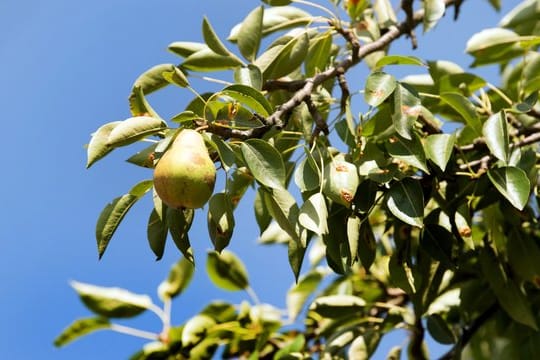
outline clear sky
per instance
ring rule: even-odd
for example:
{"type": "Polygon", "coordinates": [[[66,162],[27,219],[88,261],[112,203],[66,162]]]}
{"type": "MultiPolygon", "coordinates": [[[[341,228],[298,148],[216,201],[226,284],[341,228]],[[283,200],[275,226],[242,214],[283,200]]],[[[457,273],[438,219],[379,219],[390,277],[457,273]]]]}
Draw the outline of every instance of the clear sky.
{"type": "MultiPolygon", "coordinates": [[[[168,244],[164,258],[156,263],[146,241],[146,224],[151,205],[149,196],[136,204],[118,230],[103,259],[98,263],[94,231],[97,216],[107,202],[124,193],[136,182],[151,177],[151,171],[127,164],[123,161],[134,152],[133,147],[115,152],[89,170],[85,170],[86,153],[84,147],[93,131],[104,123],[129,117],[127,98],[133,82],[140,73],[156,64],[179,61],[165,49],[173,41],[201,41],[202,14],[207,15],[219,34],[224,35],[259,2],[251,0],[155,0],[149,1],[105,0],[85,1],[51,0],[2,0],[0,4],[0,93],[2,136],[0,146],[3,162],[0,191],[0,359],[7,359],[119,359],[126,358],[141,347],[146,341],[107,331],[98,332],[60,349],[53,348],[52,341],[63,328],[76,318],[89,315],[67,283],[70,279],[106,286],[121,286],[136,292],[151,294],[157,302],[155,289],[179,254],[172,242],[168,244]]],[[[237,229],[230,248],[246,261],[254,288],[263,302],[284,306],[284,294],[294,279],[286,262],[286,249],[278,247],[260,247],[255,245],[258,234],[250,206],[250,198],[245,198],[237,211],[237,229]]],[[[469,0],[464,3],[459,26],[452,26],[451,15],[445,18],[435,31],[419,38],[420,49],[412,54],[423,58],[452,60],[465,68],[473,61],[464,52],[466,39],[484,27],[496,26],[499,16],[488,5],[488,0],[469,0]]],[[[211,247],[205,224],[206,215],[199,211],[190,236],[198,259],[195,281],[186,293],[174,301],[173,322],[179,323],[211,300],[221,298],[237,303],[246,298],[245,294],[232,294],[215,289],[207,279],[204,269],[204,252],[211,247]]],[[[186,90],[172,89],[150,98],[153,105],[165,118],[179,112],[192,96],[186,90]]],[[[126,323],[152,331],[159,331],[160,323],[150,314],[126,323]]],[[[409,41],[400,40],[393,53],[411,54],[409,41]]],[[[502,14],[519,2],[506,0],[502,14]]],[[[495,71],[487,69],[481,71],[489,80],[495,71]]],[[[357,88],[365,81],[359,77],[357,88]]]]}

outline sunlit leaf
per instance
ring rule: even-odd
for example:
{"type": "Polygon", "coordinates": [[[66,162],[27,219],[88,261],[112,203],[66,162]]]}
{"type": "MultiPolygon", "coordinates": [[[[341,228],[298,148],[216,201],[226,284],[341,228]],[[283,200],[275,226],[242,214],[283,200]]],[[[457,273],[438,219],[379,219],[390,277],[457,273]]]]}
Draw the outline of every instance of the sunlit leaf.
{"type": "Polygon", "coordinates": [[[394,107],[392,117],[394,127],[399,135],[407,140],[411,140],[413,136],[412,131],[414,123],[422,111],[420,100],[417,94],[413,93],[411,88],[404,84],[398,84],[394,92],[394,107]]]}
{"type": "Polygon", "coordinates": [[[250,87],[260,91],[262,88],[262,73],[260,69],[256,66],[252,64],[250,64],[245,67],[240,67],[235,70],[234,75],[234,79],[236,83],[250,87]]]}
{"type": "Polygon", "coordinates": [[[405,65],[424,66],[428,66],[424,61],[417,57],[412,56],[396,55],[386,55],[380,59],[376,62],[375,67],[377,69],[383,68],[384,66],[393,65],[405,65]]]}
{"type": "Polygon", "coordinates": [[[361,220],[358,216],[352,215],[347,218],[347,236],[348,242],[350,263],[352,263],[356,260],[360,245],[361,220]]]}
{"type": "Polygon", "coordinates": [[[167,72],[174,71],[176,65],[172,64],[160,64],[155,66],[154,66],[143,73],[135,80],[129,99],[130,108],[133,116],[139,116],[144,115],[147,113],[154,116],[151,112],[148,105],[144,103],[147,101],[143,97],[170,84],[163,76],[163,72],[167,72]]]}
{"type": "Polygon", "coordinates": [[[288,291],[286,300],[288,313],[290,319],[295,320],[302,310],[308,299],[313,293],[320,283],[323,278],[323,274],[321,270],[316,269],[299,278],[297,283],[292,286],[288,291]]]}
{"type": "Polygon", "coordinates": [[[265,79],[278,78],[287,75],[299,67],[305,59],[307,55],[309,47],[309,39],[306,32],[301,33],[283,45],[276,45],[264,53],[255,60],[255,64],[260,68],[263,73],[265,79]]]}
{"type": "Polygon", "coordinates": [[[274,220],[278,223],[280,227],[290,235],[292,239],[298,242],[301,240],[297,224],[299,213],[299,209],[295,199],[286,189],[281,189],[275,188],[270,192],[265,190],[262,193],[264,197],[264,203],[268,206],[269,212],[274,220]]]}
{"type": "Polygon", "coordinates": [[[230,291],[237,291],[246,289],[249,285],[248,275],[245,266],[237,256],[228,250],[224,250],[220,253],[213,251],[208,252],[206,266],[207,273],[211,281],[219,288],[230,291]]]}
{"type": "Polygon", "coordinates": [[[443,172],[446,168],[446,166],[452,154],[453,149],[456,139],[454,134],[435,134],[427,136],[425,143],[425,149],[427,158],[433,161],[443,172]]]}
{"type": "Polygon", "coordinates": [[[185,58],[184,62],[181,65],[181,67],[189,70],[202,72],[209,71],[217,71],[231,69],[244,65],[237,57],[225,56],[217,54],[208,48],[205,48],[194,53],[185,58]]]}
{"type": "Polygon", "coordinates": [[[331,56],[332,37],[330,32],[321,35],[311,40],[309,45],[308,54],[306,58],[305,65],[306,76],[312,76],[319,72],[323,71],[327,66],[331,56]]]}
{"type": "Polygon", "coordinates": [[[372,106],[377,106],[384,102],[394,91],[396,87],[397,83],[396,79],[393,76],[383,72],[375,72],[370,74],[366,80],[365,90],[364,94],[364,98],[367,103],[372,106]]]}
{"type": "Polygon", "coordinates": [[[99,258],[102,257],[115,231],[129,210],[152,186],[152,180],[147,180],[139,183],[132,188],[129,193],[116,198],[103,209],[98,219],[96,226],[96,236],[99,258]]]}
{"type": "Polygon", "coordinates": [[[87,161],[86,168],[90,168],[94,163],[102,158],[112,151],[115,148],[108,144],[108,138],[112,130],[122,122],[120,121],[115,121],[102,125],[92,136],[87,148],[87,161]]]}
{"type": "Polygon", "coordinates": [[[309,153],[297,166],[295,170],[294,177],[295,183],[302,192],[314,190],[320,187],[320,176],[318,170],[312,166],[312,162],[308,158],[313,156],[309,153]]]}
{"type": "Polygon", "coordinates": [[[185,87],[189,86],[189,82],[186,76],[179,68],[175,66],[174,68],[168,71],[163,71],[162,75],[165,80],[170,83],[176,85],[180,87],[185,87]]]}
{"type": "Polygon", "coordinates": [[[515,207],[519,210],[523,209],[527,203],[530,191],[530,182],[525,172],[519,168],[515,167],[503,167],[489,170],[488,175],[489,179],[499,192],[515,207]]]}
{"type": "Polygon", "coordinates": [[[320,193],[315,193],[305,201],[300,209],[298,219],[299,223],[305,228],[320,236],[328,232],[327,220],[328,212],[324,196],[320,193]]]}
{"type": "Polygon", "coordinates": [[[423,220],[424,204],[422,188],[419,182],[411,178],[406,178],[400,181],[395,182],[387,193],[386,205],[392,214],[402,221],[413,226],[423,227],[423,220]]]}
{"type": "Polygon", "coordinates": [[[412,141],[398,136],[395,136],[385,143],[386,149],[391,156],[417,168],[418,168],[427,173],[430,173],[426,165],[426,159],[423,146],[419,139],[415,136],[412,137],[412,141]]]}
{"type": "Polygon", "coordinates": [[[96,314],[110,318],[127,318],[136,316],[153,306],[151,298],[146,295],[141,295],[133,293],[127,290],[115,287],[101,287],[80,282],[72,281],[70,284],[75,290],[86,307],[96,314]]]}
{"type": "Polygon", "coordinates": [[[60,347],[65,345],[81,337],[98,330],[106,329],[110,327],[110,323],[108,319],[101,317],[93,317],[89,318],[84,318],[76,320],[63,330],[61,334],[54,340],[54,346],[60,347]]]}
{"type": "Polygon", "coordinates": [[[285,182],[285,167],[280,153],[271,145],[267,142],[259,139],[251,139],[241,144],[241,150],[247,165],[256,180],[262,184],[271,188],[281,189],[284,188],[285,182]]]}
{"type": "Polygon", "coordinates": [[[235,84],[227,87],[223,89],[220,93],[224,95],[228,96],[236,100],[240,103],[250,108],[259,114],[265,117],[270,115],[273,111],[272,107],[266,98],[257,90],[252,87],[244,85],[239,84],[235,84]]]}
{"type": "Polygon", "coordinates": [[[453,108],[457,112],[459,113],[466,124],[468,124],[476,133],[479,137],[482,133],[482,124],[471,101],[465,97],[461,94],[453,92],[446,92],[440,94],[441,100],[442,100],[453,108]]]}
{"type": "Polygon", "coordinates": [[[157,290],[159,295],[162,300],[166,299],[170,299],[175,297],[179,295],[186,289],[190,282],[192,278],[195,269],[193,264],[188,260],[184,257],[183,257],[173,265],[170,270],[167,279],[161,282],[157,290]]]}
{"type": "Polygon", "coordinates": [[[433,28],[442,17],[444,15],[446,7],[444,0],[424,0],[423,4],[424,12],[423,24],[424,26],[424,32],[426,32],[433,28]]]}
{"type": "Polygon", "coordinates": [[[198,314],[188,320],[184,326],[182,333],[181,341],[183,346],[192,346],[202,341],[203,341],[208,330],[216,324],[215,320],[209,316],[202,314],[198,314]]]}
{"type": "Polygon", "coordinates": [[[203,43],[193,42],[184,42],[178,41],[180,42],[173,42],[168,46],[168,50],[175,54],[185,58],[201,50],[208,49],[207,45],[203,43]]]}
{"type": "Polygon", "coordinates": [[[140,140],[146,137],[160,132],[167,128],[167,124],[162,121],[161,119],[147,116],[139,116],[126,119],[112,129],[107,140],[107,145],[111,147],[125,146],[140,140]]]}
{"type": "Polygon", "coordinates": [[[508,131],[505,112],[501,111],[490,116],[485,122],[483,126],[483,133],[486,143],[492,154],[504,163],[507,164],[509,156],[509,142],[508,131]]]}

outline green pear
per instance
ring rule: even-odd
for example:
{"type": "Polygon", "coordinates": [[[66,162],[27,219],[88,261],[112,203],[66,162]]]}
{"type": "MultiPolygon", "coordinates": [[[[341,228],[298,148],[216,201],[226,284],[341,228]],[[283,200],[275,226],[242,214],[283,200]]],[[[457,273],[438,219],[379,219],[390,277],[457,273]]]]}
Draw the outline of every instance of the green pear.
{"type": "Polygon", "coordinates": [[[359,177],[357,167],[353,164],[341,159],[335,159],[325,166],[324,176],[323,193],[332,200],[347,207],[350,207],[359,185],[359,177]]]}
{"type": "Polygon", "coordinates": [[[158,162],[154,170],[154,188],[161,200],[170,207],[179,209],[184,208],[201,208],[209,199],[213,192],[216,176],[216,169],[210,157],[201,134],[194,130],[184,129],[177,136],[171,145],[158,162]]]}

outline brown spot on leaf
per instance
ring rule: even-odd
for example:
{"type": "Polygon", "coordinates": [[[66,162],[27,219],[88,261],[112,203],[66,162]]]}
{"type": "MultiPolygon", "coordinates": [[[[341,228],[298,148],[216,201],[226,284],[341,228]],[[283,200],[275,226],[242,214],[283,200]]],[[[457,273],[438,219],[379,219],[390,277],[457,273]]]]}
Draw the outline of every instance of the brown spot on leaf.
{"type": "Polygon", "coordinates": [[[470,237],[472,235],[472,231],[470,227],[466,226],[458,229],[460,236],[465,237],[470,237]]]}

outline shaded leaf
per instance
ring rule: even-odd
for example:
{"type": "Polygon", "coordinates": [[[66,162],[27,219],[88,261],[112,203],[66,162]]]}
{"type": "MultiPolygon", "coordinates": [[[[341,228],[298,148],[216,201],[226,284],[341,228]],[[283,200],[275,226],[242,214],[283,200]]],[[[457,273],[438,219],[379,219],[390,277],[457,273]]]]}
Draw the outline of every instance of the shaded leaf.
{"type": "Polygon", "coordinates": [[[167,279],[161,282],[157,290],[159,295],[162,300],[174,298],[182,293],[187,287],[191,281],[195,269],[192,263],[184,257],[183,257],[174,264],[171,268],[167,279]]]}
{"type": "Polygon", "coordinates": [[[475,132],[477,136],[481,136],[482,132],[482,124],[471,101],[465,97],[461,94],[453,92],[446,92],[440,94],[441,100],[442,100],[453,108],[457,112],[460,114],[465,123],[469,125],[475,132]]]}
{"type": "Polygon", "coordinates": [[[452,249],[454,238],[452,234],[448,230],[441,226],[436,224],[427,224],[422,231],[420,239],[420,246],[434,259],[440,262],[444,266],[451,269],[454,268],[452,257],[452,249]]]}
{"type": "Polygon", "coordinates": [[[133,155],[126,160],[128,162],[132,164],[146,168],[154,168],[154,156],[157,147],[159,143],[154,143],[133,155]]]}
{"type": "Polygon", "coordinates": [[[202,31],[205,42],[211,50],[217,54],[228,57],[230,56],[230,52],[221,41],[215,32],[209,21],[206,16],[204,18],[203,16],[202,31]]]}
{"type": "Polygon", "coordinates": [[[99,258],[102,257],[115,231],[129,210],[152,186],[152,180],[147,180],[139,183],[132,188],[129,193],[116,198],[103,209],[97,221],[96,228],[96,236],[99,258]]]}
{"type": "Polygon", "coordinates": [[[232,237],[235,224],[232,201],[227,193],[216,193],[210,198],[207,219],[209,235],[216,251],[221,252],[229,243],[232,237]]]}
{"type": "Polygon", "coordinates": [[[153,112],[146,102],[144,96],[169,85],[169,82],[163,77],[163,73],[166,72],[174,71],[176,65],[172,64],[160,64],[155,66],[154,66],[143,73],[135,80],[129,98],[130,108],[133,116],[139,116],[147,114],[151,114],[153,112]]]}
{"type": "Polygon", "coordinates": [[[86,307],[96,314],[110,318],[127,318],[136,316],[148,309],[153,305],[151,298],[146,295],[141,295],[133,293],[127,290],[115,287],[101,287],[79,282],[73,281],[69,283],[75,290],[86,307]]]}
{"type": "Polygon", "coordinates": [[[274,220],[278,223],[281,228],[289,234],[294,241],[299,242],[301,241],[297,224],[299,214],[299,210],[295,198],[285,189],[272,189],[271,192],[264,190],[262,193],[264,197],[264,203],[268,206],[269,212],[274,220]]]}
{"type": "Polygon", "coordinates": [[[425,143],[425,149],[428,160],[429,159],[435,163],[443,172],[446,168],[446,166],[452,154],[454,146],[456,139],[454,134],[434,134],[427,137],[425,143]]]}
{"type": "Polygon", "coordinates": [[[225,56],[217,54],[207,47],[194,53],[188,56],[181,65],[181,67],[189,70],[201,72],[212,71],[218,71],[236,68],[244,65],[237,57],[225,56]]]}
{"type": "Polygon", "coordinates": [[[168,46],[168,50],[175,54],[185,58],[201,50],[207,49],[208,47],[205,43],[191,42],[173,42],[168,46]]]}
{"type": "Polygon", "coordinates": [[[329,63],[331,55],[332,40],[332,36],[330,32],[328,32],[311,40],[310,43],[305,63],[305,68],[306,76],[313,76],[317,73],[323,71],[329,63]]]}
{"type": "Polygon", "coordinates": [[[198,314],[188,320],[184,326],[181,339],[182,345],[187,347],[195,345],[204,340],[208,330],[212,328],[216,323],[214,319],[207,315],[202,314],[198,314]]]}
{"type": "Polygon", "coordinates": [[[220,253],[213,251],[208,252],[206,267],[207,272],[210,279],[216,286],[222,289],[230,291],[237,291],[246,289],[249,285],[248,276],[245,266],[237,256],[228,250],[224,250],[220,253]]]}
{"type": "Polygon", "coordinates": [[[212,133],[210,137],[211,139],[211,143],[217,151],[222,165],[225,171],[229,171],[229,170],[235,163],[235,154],[233,150],[229,144],[220,137],[212,133]]]}
{"type": "Polygon", "coordinates": [[[366,304],[365,300],[359,297],[351,295],[331,295],[319,297],[314,300],[309,309],[319,314],[324,317],[333,318],[344,316],[358,316],[359,312],[365,308],[366,304]]]}
{"type": "Polygon", "coordinates": [[[377,106],[384,102],[394,91],[397,85],[397,81],[393,76],[383,72],[373,72],[367,77],[365,87],[364,98],[367,103],[372,106],[377,106]]]}
{"type": "Polygon", "coordinates": [[[239,50],[244,57],[250,61],[253,61],[257,54],[260,44],[262,36],[262,31],[264,11],[264,7],[260,6],[251,11],[248,15],[242,22],[238,35],[237,41],[239,50]]]}
{"type": "Polygon", "coordinates": [[[361,224],[360,229],[358,251],[358,257],[361,263],[365,270],[369,270],[375,259],[376,255],[376,240],[370,223],[368,219],[364,219],[361,224]]]}
{"type": "Polygon", "coordinates": [[[163,72],[162,75],[165,80],[170,83],[176,85],[180,87],[185,87],[189,86],[189,82],[186,76],[179,68],[175,66],[173,69],[166,71],[163,72]]]}
{"type": "Polygon", "coordinates": [[[255,217],[259,228],[261,236],[265,230],[270,225],[272,218],[268,207],[264,201],[264,196],[262,188],[258,188],[256,194],[254,202],[254,207],[255,217]]]}
{"type": "Polygon", "coordinates": [[[61,334],[54,340],[54,346],[60,347],[65,345],[79,338],[95,331],[110,328],[110,323],[108,319],[101,317],[92,317],[90,318],[84,318],[76,320],[63,330],[61,334]]]}
{"type": "Polygon", "coordinates": [[[423,226],[423,222],[424,202],[422,188],[419,182],[411,178],[407,178],[394,183],[391,187],[386,196],[386,205],[392,214],[405,223],[422,228],[423,226]]]}
{"type": "Polygon", "coordinates": [[[156,256],[156,260],[160,260],[163,256],[166,240],[168,233],[168,228],[166,223],[155,209],[153,209],[149,217],[147,229],[147,236],[149,243],[150,247],[156,256]]]}
{"type": "Polygon", "coordinates": [[[271,188],[278,189],[283,189],[285,184],[285,167],[280,153],[274,147],[264,140],[258,139],[251,139],[241,143],[241,148],[243,156],[249,169],[257,181],[262,184],[271,188]]]}
{"type": "Polygon", "coordinates": [[[434,314],[427,317],[427,328],[432,337],[438,342],[442,344],[454,344],[456,341],[456,337],[450,328],[447,322],[438,314],[434,314]]]}
{"type": "Polygon", "coordinates": [[[171,208],[167,208],[166,216],[166,220],[169,231],[174,242],[178,249],[181,251],[185,258],[194,264],[193,251],[190,244],[188,233],[193,221],[194,213],[193,209],[186,209],[182,210],[171,208]]]}
{"type": "Polygon", "coordinates": [[[112,129],[107,140],[107,145],[113,147],[124,146],[135,142],[148,136],[161,132],[167,128],[167,124],[162,121],[161,119],[147,116],[137,116],[126,119],[112,129]]]}
{"type": "Polygon", "coordinates": [[[265,79],[278,78],[287,75],[298,68],[306,58],[309,47],[309,38],[306,32],[303,32],[296,36],[283,45],[276,45],[268,50],[256,59],[254,63],[260,68],[263,73],[265,79]]]}
{"type": "Polygon", "coordinates": [[[483,133],[486,143],[492,154],[505,164],[507,164],[509,156],[509,139],[505,113],[502,111],[490,116],[485,122],[483,126],[483,133]]]}
{"type": "Polygon", "coordinates": [[[87,169],[96,162],[111,152],[115,148],[108,144],[108,138],[112,130],[122,122],[120,121],[115,121],[102,125],[92,136],[87,148],[87,160],[86,167],[87,169]]]}
{"type": "Polygon", "coordinates": [[[530,191],[530,182],[525,172],[519,168],[515,167],[502,167],[502,168],[489,169],[488,174],[489,179],[499,192],[515,207],[519,210],[523,209],[527,203],[530,191]]]}

